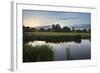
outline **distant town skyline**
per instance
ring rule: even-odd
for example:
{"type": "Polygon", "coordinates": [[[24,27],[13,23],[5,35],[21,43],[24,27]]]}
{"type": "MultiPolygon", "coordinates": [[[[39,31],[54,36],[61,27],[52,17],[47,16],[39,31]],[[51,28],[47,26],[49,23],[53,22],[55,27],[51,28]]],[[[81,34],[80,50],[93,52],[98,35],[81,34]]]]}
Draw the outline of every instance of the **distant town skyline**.
{"type": "Polygon", "coordinates": [[[79,26],[83,25],[81,26],[85,25],[83,26],[88,25],[92,24],[91,23],[91,14],[90,13],[86,13],[72,12],[67,12],[53,11],[46,11],[32,10],[23,10],[23,24],[24,26],[33,27],[45,26],[55,24],[59,24],[62,26],[60,27],[69,26],[74,26],[76,24],[79,26]]]}

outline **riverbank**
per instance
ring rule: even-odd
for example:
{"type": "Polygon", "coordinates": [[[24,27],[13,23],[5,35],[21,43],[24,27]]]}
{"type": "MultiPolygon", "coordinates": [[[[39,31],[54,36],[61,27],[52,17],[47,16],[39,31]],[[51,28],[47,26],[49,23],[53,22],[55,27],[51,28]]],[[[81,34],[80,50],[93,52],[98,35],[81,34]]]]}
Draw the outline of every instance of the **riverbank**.
{"type": "Polygon", "coordinates": [[[23,36],[23,40],[24,42],[37,40],[49,42],[60,42],[67,41],[65,42],[69,41],[72,41],[81,42],[81,39],[90,39],[91,38],[91,34],[90,33],[86,33],[72,32],[24,32],[23,36]]]}

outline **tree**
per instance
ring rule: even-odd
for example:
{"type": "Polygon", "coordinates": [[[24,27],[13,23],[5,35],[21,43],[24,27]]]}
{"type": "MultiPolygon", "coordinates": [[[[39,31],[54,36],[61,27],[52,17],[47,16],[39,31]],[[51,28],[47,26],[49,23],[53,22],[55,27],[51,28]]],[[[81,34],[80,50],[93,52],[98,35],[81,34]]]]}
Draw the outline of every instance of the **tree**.
{"type": "Polygon", "coordinates": [[[23,26],[23,31],[25,32],[29,32],[30,31],[30,27],[27,27],[23,26]]]}
{"type": "Polygon", "coordinates": [[[50,27],[49,29],[48,27],[47,31],[51,31],[50,27]]]}
{"type": "Polygon", "coordinates": [[[61,26],[59,25],[61,24],[56,24],[55,26],[53,23],[52,28],[51,30],[55,32],[61,32],[62,30],[61,26]]]}
{"type": "Polygon", "coordinates": [[[75,27],[72,27],[72,31],[75,31],[75,27]]]}
{"type": "Polygon", "coordinates": [[[40,28],[40,31],[44,31],[44,28],[40,28]]]}
{"type": "Polygon", "coordinates": [[[62,31],[61,30],[61,28],[60,24],[56,24],[56,26],[55,30],[58,32],[62,31]]]}
{"type": "Polygon", "coordinates": [[[79,29],[75,30],[78,32],[82,32],[83,31],[79,29]]]}
{"type": "Polygon", "coordinates": [[[31,33],[32,32],[36,31],[36,29],[32,27],[31,29],[31,33]]]}
{"type": "Polygon", "coordinates": [[[88,32],[91,32],[91,29],[89,27],[88,32]]]}
{"type": "Polygon", "coordinates": [[[70,28],[66,26],[64,27],[63,28],[64,33],[65,32],[69,32],[70,30],[70,28]]]}
{"type": "Polygon", "coordinates": [[[55,31],[56,29],[56,25],[53,24],[52,27],[52,31],[55,31]]]}
{"type": "Polygon", "coordinates": [[[83,32],[87,32],[87,28],[86,30],[84,27],[83,32]]]}

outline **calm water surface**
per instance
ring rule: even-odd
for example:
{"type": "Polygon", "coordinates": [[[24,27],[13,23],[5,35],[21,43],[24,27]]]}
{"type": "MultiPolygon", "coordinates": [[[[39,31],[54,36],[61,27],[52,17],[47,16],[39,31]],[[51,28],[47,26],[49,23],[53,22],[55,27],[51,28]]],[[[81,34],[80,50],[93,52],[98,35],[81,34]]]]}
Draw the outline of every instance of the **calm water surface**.
{"type": "Polygon", "coordinates": [[[54,53],[54,61],[58,60],[56,61],[61,60],[75,60],[86,59],[90,59],[91,57],[91,44],[90,40],[84,40],[82,39],[80,43],[74,42],[73,41],[69,42],[54,43],[47,42],[43,41],[37,41],[39,40],[35,41],[31,41],[27,43],[33,45],[31,46],[38,45],[48,45],[54,48],[52,49],[54,53]]]}

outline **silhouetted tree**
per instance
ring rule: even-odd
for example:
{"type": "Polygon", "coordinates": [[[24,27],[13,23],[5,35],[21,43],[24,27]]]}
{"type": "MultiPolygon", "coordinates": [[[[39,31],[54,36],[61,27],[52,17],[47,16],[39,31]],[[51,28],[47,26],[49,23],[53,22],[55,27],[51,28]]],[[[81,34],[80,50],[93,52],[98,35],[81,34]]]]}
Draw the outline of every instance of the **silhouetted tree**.
{"type": "Polygon", "coordinates": [[[46,30],[50,32],[52,30],[49,28],[46,30]]]}
{"type": "Polygon", "coordinates": [[[40,31],[45,31],[44,28],[40,28],[40,31]]]}
{"type": "Polygon", "coordinates": [[[76,32],[82,32],[82,30],[78,29],[77,28],[76,32]]]}
{"type": "Polygon", "coordinates": [[[91,32],[91,29],[89,27],[88,32],[91,32]]]}
{"type": "Polygon", "coordinates": [[[87,32],[87,28],[86,30],[84,27],[83,32],[87,32]]]}
{"type": "Polygon", "coordinates": [[[70,28],[66,26],[64,27],[63,28],[64,33],[65,32],[69,32],[70,30],[70,28]]]}
{"type": "Polygon", "coordinates": [[[30,31],[30,27],[27,27],[23,26],[23,31],[25,32],[29,32],[30,31]]]}
{"type": "Polygon", "coordinates": [[[75,27],[72,27],[72,31],[75,31],[75,27]]]}
{"type": "Polygon", "coordinates": [[[33,32],[37,30],[35,28],[31,28],[30,31],[33,32]]]}
{"type": "Polygon", "coordinates": [[[54,29],[58,32],[62,31],[61,30],[61,28],[60,24],[56,24],[56,29],[54,29]]]}
{"type": "Polygon", "coordinates": [[[53,24],[52,27],[52,31],[56,31],[56,25],[53,24]]]}

